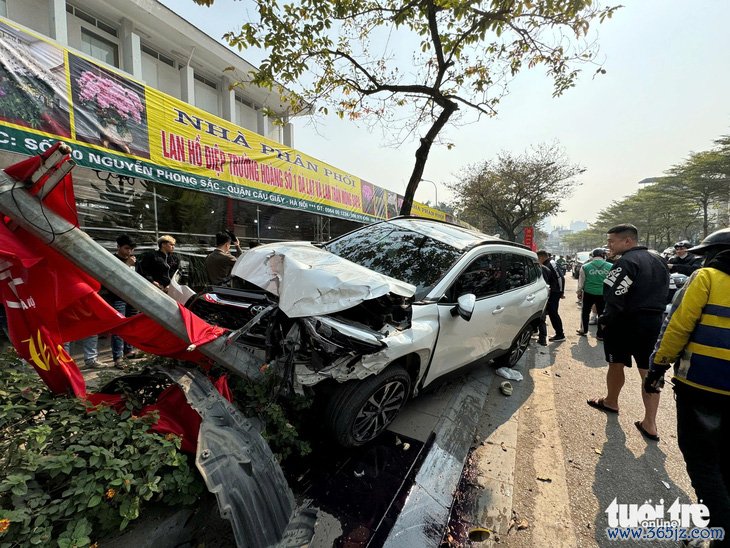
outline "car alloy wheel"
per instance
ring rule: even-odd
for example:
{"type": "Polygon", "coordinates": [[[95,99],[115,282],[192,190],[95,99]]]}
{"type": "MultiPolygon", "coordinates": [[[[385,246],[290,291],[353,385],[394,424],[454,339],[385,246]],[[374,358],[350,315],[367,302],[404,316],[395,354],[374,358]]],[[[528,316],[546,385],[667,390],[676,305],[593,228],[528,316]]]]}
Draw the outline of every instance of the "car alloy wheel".
{"type": "Polygon", "coordinates": [[[385,428],[396,417],[407,398],[407,387],[400,380],[394,380],[384,385],[366,401],[360,409],[353,425],[353,437],[358,441],[362,442],[371,440],[381,433],[385,428]]]}
{"type": "Polygon", "coordinates": [[[398,364],[392,364],[381,372],[359,381],[350,381],[340,386],[332,395],[327,405],[325,417],[337,442],[346,447],[353,447],[362,445],[378,437],[396,417],[410,396],[411,379],[405,368],[398,364]]]}
{"type": "Polygon", "coordinates": [[[524,354],[529,345],[533,331],[532,327],[528,325],[519,334],[507,353],[495,359],[495,365],[513,368],[524,354]]]}

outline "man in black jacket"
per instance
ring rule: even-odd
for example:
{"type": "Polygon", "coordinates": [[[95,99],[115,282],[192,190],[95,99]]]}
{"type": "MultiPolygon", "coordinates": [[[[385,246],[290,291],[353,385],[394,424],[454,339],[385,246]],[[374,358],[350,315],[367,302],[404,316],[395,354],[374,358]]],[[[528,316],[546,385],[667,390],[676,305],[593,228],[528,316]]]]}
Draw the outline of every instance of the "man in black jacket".
{"type": "Polygon", "coordinates": [[[642,380],[642,398],[645,409],[644,419],[635,423],[640,432],[648,439],[658,441],[656,418],[660,394],[650,394],[643,390],[643,382],[650,366],[650,358],[661,327],[668,292],[669,272],[660,256],[649,252],[646,247],[638,246],[638,232],[635,226],[623,223],[608,230],[607,239],[610,255],[622,255],[614,264],[604,282],[604,294],[605,308],[598,320],[604,327],[604,353],[609,366],[606,377],[607,393],[604,398],[588,400],[588,405],[604,411],[617,413],[619,409],[618,398],[625,381],[624,367],[631,367],[633,356],[642,380]]]}
{"type": "Polygon", "coordinates": [[[560,300],[564,297],[564,282],[557,270],[550,260],[550,254],[544,250],[537,251],[538,260],[543,268],[544,275],[546,282],[549,286],[549,294],[546,312],[556,333],[553,337],[547,339],[552,342],[559,342],[565,340],[562,321],[558,311],[559,309],[560,300]]]}
{"type": "Polygon", "coordinates": [[[159,238],[157,242],[159,250],[146,253],[142,256],[141,260],[137,262],[137,271],[144,277],[165,291],[170,283],[172,277],[179,268],[180,262],[176,255],[173,253],[176,243],[176,239],[169,235],[164,235],[159,238]]]}
{"type": "Polygon", "coordinates": [[[703,259],[700,256],[687,252],[691,246],[690,242],[684,240],[674,244],[675,255],[668,260],[669,268],[672,273],[680,273],[688,276],[701,267],[703,259]]]}

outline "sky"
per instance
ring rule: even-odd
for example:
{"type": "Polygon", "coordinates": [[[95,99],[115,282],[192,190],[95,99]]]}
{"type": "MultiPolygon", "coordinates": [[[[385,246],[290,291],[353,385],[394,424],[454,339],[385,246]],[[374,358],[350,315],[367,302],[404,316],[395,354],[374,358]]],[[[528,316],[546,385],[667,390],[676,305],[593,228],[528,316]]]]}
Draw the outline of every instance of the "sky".
{"type": "MultiPolygon", "coordinates": [[[[445,141],[455,143],[450,151],[444,147],[432,148],[423,177],[435,183],[421,183],[415,197],[419,202],[434,201],[436,184],[440,203],[453,197],[446,184],[456,182],[455,174],[466,164],[492,159],[501,151],[519,154],[535,144],[559,142],[570,161],[585,168],[574,193],[562,202],[563,212],[551,219],[552,226],[568,226],[572,220],[593,221],[601,208],[638,190],[638,180],[659,175],[688,157],[691,152],[711,149],[716,138],[730,133],[730,32],[726,31],[730,15],[730,0],[624,0],[622,9],[597,29],[601,60],[607,74],[593,77],[594,67],[586,66],[576,86],[558,98],[552,98],[552,83],[541,68],[525,70],[511,83],[509,95],[502,100],[497,117],[446,130],[445,141]]],[[[316,128],[301,118],[294,120],[294,148],[377,185],[403,194],[412,170],[417,141],[405,142],[396,149],[383,146],[381,131],[331,116],[319,119],[316,128]]],[[[165,5],[219,41],[225,32],[237,29],[246,17],[247,0],[216,0],[212,8],[199,7],[191,0],[161,0],[165,5]]],[[[241,56],[256,65],[261,59],[260,52],[244,52],[241,56]]]]}

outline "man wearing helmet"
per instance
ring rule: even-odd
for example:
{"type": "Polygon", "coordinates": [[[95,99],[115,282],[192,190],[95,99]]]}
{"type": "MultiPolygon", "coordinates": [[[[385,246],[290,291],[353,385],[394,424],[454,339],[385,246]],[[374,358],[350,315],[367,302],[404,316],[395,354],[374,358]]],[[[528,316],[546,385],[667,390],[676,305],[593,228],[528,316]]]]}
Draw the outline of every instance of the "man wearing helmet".
{"type": "MultiPolygon", "coordinates": [[[[597,312],[602,313],[604,306],[603,291],[604,281],[613,265],[605,260],[605,251],[601,248],[596,248],[591,253],[592,259],[585,264],[580,268],[577,294],[582,303],[581,308],[581,324],[577,334],[584,336],[588,333],[591,309],[595,305],[597,312]]],[[[597,329],[597,340],[603,340],[603,325],[599,323],[597,329]]]]}
{"type": "Polygon", "coordinates": [[[701,267],[702,263],[702,258],[694,254],[687,252],[691,246],[690,241],[684,240],[678,242],[674,245],[675,255],[668,260],[670,272],[684,274],[688,276],[701,267]]]}
{"type": "Polygon", "coordinates": [[[659,392],[664,383],[663,374],[674,364],[674,385],[677,409],[677,437],[679,447],[685,459],[688,474],[697,496],[710,510],[710,527],[724,527],[727,540],[714,546],[728,546],[728,535],[730,531],[730,227],[711,234],[690,251],[704,256],[704,267],[694,273],[676,296],[653,355],[651,368],[644,383],[646,392],[659,392]]]}

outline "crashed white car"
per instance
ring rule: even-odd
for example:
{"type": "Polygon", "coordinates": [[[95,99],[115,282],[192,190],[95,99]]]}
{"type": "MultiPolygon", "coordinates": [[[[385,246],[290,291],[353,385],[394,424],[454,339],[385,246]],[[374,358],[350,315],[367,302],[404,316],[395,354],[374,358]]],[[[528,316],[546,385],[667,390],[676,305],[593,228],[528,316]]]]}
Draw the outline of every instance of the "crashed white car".
{"type": "Polygon", "coordinates": [[[305,242],[287,242],[259,246],[246,252],[235,264],[232,274],[242,288],[212,287],[198,294],[187,306],[208,321],[237,331],[234,337],[288,380],[293,391],[310,391],[318,398],[324,398],[324,420],[338,442],[345,446],[359,446],[377,437],[397,415],[407,400],[438,378],[480,359],[492,358],[504,365],[513,366],[524,353],[549,296],[536,255],[525,247],[447,223],[419,218],[403,217],[363,227],[318,247],[305,242]]]}

